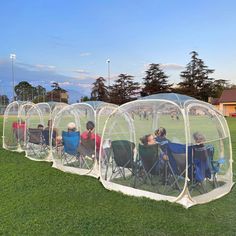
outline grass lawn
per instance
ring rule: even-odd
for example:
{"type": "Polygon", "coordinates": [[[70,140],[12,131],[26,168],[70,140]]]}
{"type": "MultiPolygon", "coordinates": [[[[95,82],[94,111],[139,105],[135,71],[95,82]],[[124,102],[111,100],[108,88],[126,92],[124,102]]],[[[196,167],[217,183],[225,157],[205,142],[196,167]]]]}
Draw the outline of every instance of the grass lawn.
{"type": "MultiPolygon", "coordinates": [[[[102,186],[100,182],[93,178],[65,173],[51,167],[51,163],[39,162],[32,161],[25,158],[23,154],[14,153],[0,148],[0,235],[213,235],[236,235],[236,189],[234,187],[230,194],[220,199],[207,204],[195,206],[187,210],[179,205],[163,201],[159,202],[143,198],[128,197],[120,193],[108,191],[102,186]]],[[[227,120],[230,127],[233,146],[233,155],[236,156],[236,119],[232,118],[227,120]]],[[[2,117],[0,120],[0,136],[2,136],[2,117]]]]}

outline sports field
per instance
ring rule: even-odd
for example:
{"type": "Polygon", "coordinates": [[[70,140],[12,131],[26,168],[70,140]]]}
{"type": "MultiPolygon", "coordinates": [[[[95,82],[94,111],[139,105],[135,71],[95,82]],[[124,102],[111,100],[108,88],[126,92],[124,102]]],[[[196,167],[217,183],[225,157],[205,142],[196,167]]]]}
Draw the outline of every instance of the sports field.
{"type": "MultiPolygon", "coordinates": [[[[226,196],[220,199],[207,204],[195,206],[187,210],[180,205],[167,202],[159,202],[141,198],[129,197],[119,193],[106,190],[99,181],[90,177],[75,175],[62,172],[56,169],[51,168],[51,163],[39,162],[30,161],[21,154],[10,152],[0,148],[0,198],[1,202],[0,207],[0,234],[5,235],[124,235],[235,235],[236,229],[236,192],[235,188],[226,196]]],[[[236,156],[236,119],[232,118],[227,120],[230,128],[233,147],[233,156],[236,156]]],[[[2,136],[2,117],[0,120],[0,136],[2,136]]]]}

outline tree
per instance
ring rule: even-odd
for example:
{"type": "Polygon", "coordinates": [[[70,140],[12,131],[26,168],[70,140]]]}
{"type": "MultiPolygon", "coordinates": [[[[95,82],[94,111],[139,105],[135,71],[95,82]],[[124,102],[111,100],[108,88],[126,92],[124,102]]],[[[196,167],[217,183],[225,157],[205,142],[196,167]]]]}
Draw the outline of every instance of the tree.
{"type": "Polygon", "coordinates": [[[217,79],[219,80],[215,80],[211,85],[211,97],[215,98],[219,98],[221,95],[224,89],[227,89],[231,86],[228,83],[228,81],[223,79],[217,79]]]}
{"type": "Polygon", "coordinates": [[[211,93],[211,84],[213,83],[214,79],[209,77],[209,75],[213,73],[215,71],[212,69],[208,69],[203,60],[198,58],[198,53],[194,51],[190,52],[191,57],[191,61],[187,64],[185,71],[181,72],[180,76],[183,81],[178,84],[179,86],[180,91],[185,94],[202,100],[207,101],[211,93]]]}
{"type": "Polygon", "coordinates": [[[100,78],[97,78],[95,82],[92,84],[94,85],[92,89],[91,96],[91,100],[102,101],[108,101],[108,96],[109,98],[108,91],[107,86],[106,86],[104,82],[105,82],[105,79],[102,77],[98,77],[100,78]]]}
{"type": "Polygon", "coordinates": [[[125,74],[120,74],[114,85],[110,87],[110,100],[112,103],[120,105],[127,102],[135,99],[140,90],[139,83],[133,81],[133,76],[125,74]]]}
{"type": "Polygon", "coordinates": [[[83,96],[85,97],[81,97],[81,102],[91,101],[90,100],[88,96],[83,96]]]}
{"type": "Polygon", "coordinates": [[[9,97],[8,99],[7,95],[0,95],[0,105],[8,105],[9,103],[9,97]]]}
{"type": "Polygon", "coordinates": [[[25,101],[29,100],[33,100],[33,99],[36,94],[36,88],[34,87],[26,81],[22,81],[17,85],[15,87],[15,92],[18,100],[25,101]]]}
{"type": "Polygon", "coordinates": [[[148,70],[146,71],[146,75],[144,79],[143,77],[144,82],[144,86],[141,92],[141,95],[149,95],[157,93],[169,92],[171,87],[174,84],[168,84],[168,77],[163,71],[160,67],[160,64],[158,64],[152,63],[151,65],[150,63],[148,70]]]}

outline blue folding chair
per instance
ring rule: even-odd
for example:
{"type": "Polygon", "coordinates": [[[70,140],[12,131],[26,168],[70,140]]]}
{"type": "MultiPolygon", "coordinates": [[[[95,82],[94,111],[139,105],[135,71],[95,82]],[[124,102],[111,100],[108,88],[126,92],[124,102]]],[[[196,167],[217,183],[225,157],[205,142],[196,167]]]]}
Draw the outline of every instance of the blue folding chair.
{"type": "Polygon", "coordinates": [[[174,172],[177,177],[175,180],[176,181],[171,184],[175,184],[179,183],[178,185],[180,186],[180,181],[184,182],[182,181],[185,179],[186,173],[186,169],[188,168],[189,172],[188,173],[188,177],[191,179],[193,179],[192,174],[192,146],[188,146],[187,150],[188,154],[188,167],[186,168],[186,144],[175,143],[169,142],[167,145],[167,154],[169,158],[170,165],[171,165],[174,172]]]}
{"type": "Polygon", "coordinates": [[[225,161],[224,159],[214,160],[214,146],[212,145],[194,145],[193,148],[193,160],[195,168],[195,178],[197,182],[202,183],[206,178],[208,179],[212,179],[213,185],[214,188],[218,187],[217,179],[216,176],[217,174],[220,170],[220,165],[225,161]]]}
{"type": "Polygon", "coordinates": [[[62,152],[62,159],[64,159],[63,164],[70,164],[76,157],[76,160],[80,160],[78,150],[80,143],[80,132],[70,132],[62,131],[62,141],[64,148],[62,152]]]}

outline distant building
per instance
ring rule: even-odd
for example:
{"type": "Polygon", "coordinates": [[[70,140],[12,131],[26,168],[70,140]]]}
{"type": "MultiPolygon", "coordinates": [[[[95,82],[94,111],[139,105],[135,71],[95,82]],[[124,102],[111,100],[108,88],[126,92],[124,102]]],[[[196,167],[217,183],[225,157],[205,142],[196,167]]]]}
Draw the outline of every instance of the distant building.
{"type": "Polygon", "coordinates": [[[219,109],[225,117],[226,116],[230,116],[231,114],[236,112],[236,89],[228,89],[223,91],[221,96],[219,100],[219,109]]]}
{"type": "Polygon", "coordinates": [[[67,91],[63,89],[59,88],[60,89],[53,89],[52,91],[48,92],[47,93],[47,101],[61,102],[68,103],[68,100],[69,96],[67,91]]]}
{"type": "Polygon", "coordinates": [[[214,106],[216,106],[214,107],[218,110],[220,110],[219,99],[220,98],[215,98],[209,97],[208,102],[214,106]]]}
{"type": "Polygon", "coordinates": [[[231,116],[231,114],[236,112],[236,89],[227,89],[223,91],[220,98],[209,98],[208,102],[215,106],[224,116],[231,116]]]}

